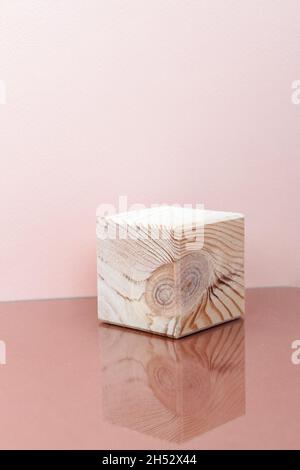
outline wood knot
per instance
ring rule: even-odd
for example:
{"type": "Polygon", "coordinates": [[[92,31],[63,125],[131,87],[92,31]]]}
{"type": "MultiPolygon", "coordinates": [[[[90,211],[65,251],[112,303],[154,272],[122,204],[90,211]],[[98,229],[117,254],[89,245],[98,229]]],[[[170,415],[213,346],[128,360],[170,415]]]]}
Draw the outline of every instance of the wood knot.
{"type": "Polygon", "coordinates": [[[159,315],[170,317],[180,314],[187,314],[200,304],[203,293],[208,288],[210,275],[210,266],[207,257],[201,253],[190,253],[177,261],[163,265],[156,269],[149,278],[147,282],[145,294],[146,303],[151,309],[151,311],[159,315]]]}

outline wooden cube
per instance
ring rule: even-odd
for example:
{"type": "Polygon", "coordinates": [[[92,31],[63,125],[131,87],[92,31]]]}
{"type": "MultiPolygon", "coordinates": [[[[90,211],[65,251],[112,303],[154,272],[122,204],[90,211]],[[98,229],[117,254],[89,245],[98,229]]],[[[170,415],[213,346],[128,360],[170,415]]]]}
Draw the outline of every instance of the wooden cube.
{"type": "Polygon", "coordinates": [[[97,261],[98,283],[98,317],[105,322],[129,327],[178,338],[215,325],[240,317],[244,312],[244,218],[242,214],[165,206],[102,217],[97,217],[97,261]]]}

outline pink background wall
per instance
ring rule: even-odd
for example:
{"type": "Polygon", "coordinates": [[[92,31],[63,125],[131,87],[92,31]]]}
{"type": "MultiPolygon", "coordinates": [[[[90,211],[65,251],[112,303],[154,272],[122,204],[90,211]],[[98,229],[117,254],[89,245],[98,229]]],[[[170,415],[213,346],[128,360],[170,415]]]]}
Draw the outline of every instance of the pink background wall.
{"type": "Polygon", "coordinates": [[[94,295],[96,291],[95,260],[95,209],[100,202],[116,203],[119,194],[127,194],[129,203],[178,202],[203,202],[207,208],[244,212],[247,219],[247,285],[300,285],[299,223],[300,141],[300,107],[291,103],[291,83],[300,77],[300,2],[296,0],[193,0],[109,0],[0,0],[0,78],[6,81],[7,105],[0,105],[0,194],[1,224],[0,247],[0,300],[11,299],[94,295]]]}

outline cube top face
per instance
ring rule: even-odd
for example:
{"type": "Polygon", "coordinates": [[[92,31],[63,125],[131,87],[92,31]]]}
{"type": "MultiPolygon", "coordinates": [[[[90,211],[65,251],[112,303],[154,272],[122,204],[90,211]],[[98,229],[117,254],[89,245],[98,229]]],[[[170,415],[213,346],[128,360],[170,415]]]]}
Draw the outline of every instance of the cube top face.
{"type": "Polygon", "coordinates": [[[182,227],[191,226],[198,226],[230,220],[243,217],[243,215],[239,213],[205,210],[185,207],[167,206],[168,205],[151,208],[147,208],[133,211],[114,214],[106,217],[106,220],[121,226],[130,226],[134,227],[138,226],[149,227],[156,227],[160,226],[166,229],[175,230],[182,227]]]}
{"type": "Polygon", "coordinates": [[[169,207],[161,207],[97,218],[98,315],[100,319],[106,322],[139,329],[178,338],[212,326],[240,317],[244,312],[244,218],[242,214],[169,207]]]}

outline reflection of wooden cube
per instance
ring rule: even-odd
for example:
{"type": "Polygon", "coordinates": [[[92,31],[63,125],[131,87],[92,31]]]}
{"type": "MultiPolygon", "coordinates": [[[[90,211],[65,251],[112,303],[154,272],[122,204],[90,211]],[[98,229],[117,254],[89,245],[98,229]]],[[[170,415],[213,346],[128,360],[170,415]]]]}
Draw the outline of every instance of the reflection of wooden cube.
{"type": "Polygon", "coordinates": [[[97,218],[98,302],[99,319],[107,322],[162,334],[176,338],[240,317],[244,312],[244,219],[241,214],[169,207],[163,207],[97,218]]]}
{"type": "Polygon", "coordinates": [[[100,329],[100,341],[102,366],[103,406],[104,417],[113,424],[178,443],[183,442],[240,416],[245,413],[244,324],[242,319],[177,341],[111,326],[102,325],[100,329]]]}

